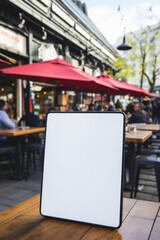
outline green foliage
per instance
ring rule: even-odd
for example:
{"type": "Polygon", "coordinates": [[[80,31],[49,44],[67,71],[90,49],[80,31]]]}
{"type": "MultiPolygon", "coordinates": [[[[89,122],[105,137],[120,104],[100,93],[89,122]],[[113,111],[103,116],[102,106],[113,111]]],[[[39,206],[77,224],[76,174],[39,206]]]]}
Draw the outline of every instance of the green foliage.
{"type": "Polygon", "coordinates": [[[132,44],[132,49],[128,55],[127,61],[133,61],[135,64],[133,68],[133,71],[136,79],[138,78],[141,80],[140,87],[144,87],[143,86],[144,81],[148,81],[148,83],[150,87],[150,92],[153,92],[155,85],[157,79],[160,74],[159,67],[160,47],[159,49],[160,39],[160,33],[158,28],[154,26],[150,27],[151,26],[147,26],[146,28],[136,33],[130,33],[129,37],[128,38],[128,42],[131,46],[132,44]]]}
{"type": "MultiPolygon", "coordinates": [[[[114,78],[121,80],[124,79],[128,81],[130,79],[134,79],[136,84],[137,82],[141,88],[146,80],[150,87],[150,92],[153,92],[157,78],[160,76],[160,34],[159,25],[155,26],[149,26],[136,32],[132,32],[127,35],[127,43],[132,46],[131,50],[125,52],[123,58],[118,54],[116,60],[113,64],[114,68],[116,71],[114,78]]],[[[107,71],[108,74],[113,75],[111,71],[107,71]]]]}
{"type": "Polygon", "coordinates": [[[132,77],[132,70],[131,66],[128,65],[125,59],[121,57],[121,56],[117,54],[116,59],[116,60],[113,64],[115,70],[116,68],[116,71],[114,75],[113,72],[110,70],[106,71],[106,73],[112,76],[117,79],[121,80],[125,80],[128,81],[130,77],[131,75],[132,77]]]}

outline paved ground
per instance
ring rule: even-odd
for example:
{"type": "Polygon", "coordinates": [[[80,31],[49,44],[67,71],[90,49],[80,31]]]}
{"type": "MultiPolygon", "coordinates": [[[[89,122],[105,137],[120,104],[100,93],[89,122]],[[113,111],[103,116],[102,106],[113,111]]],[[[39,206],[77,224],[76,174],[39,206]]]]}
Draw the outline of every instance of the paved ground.
{"type": "MultiPolygon", "coordinates": [[[[38,161],[37,163],[37,168],[35,171],[31,166],[30,172],[30,176],[29,176],[27,181],[25,180],[18,181],[16,180],[9,180],[8,177],[8,173],[4,170],[0,169],[0,212],[23,201],[36,195],[40,193],[41,183],[41,171],[40,166],[38,161]]],[[[144,194],[140,191],[137,196],[138,199],[143,199],[153,201],[158,201],[158,197],[153,195],[144,194]]],[[[157,192],[156,188],[144,187],[143,191],[147,191],[152,193],[153,194],[157,194],[157,192]]],[[[156,178],[153,176],[149,176],[143,173],[142,177],[147,178],[153,180],[156,178]]],[[[145,173],[154,173],[153,169],[148,169],[150,170],[144,170],[145,173]]],[[[128,197],[130,196],[130,192],[124,192],[124,197],[128,197]]],[[[154,182],[151,183],[153,186],[156,185],[154,182]]],[[[142,184],[147,182],[143,181],[142,184]]]]}
{"type": "Polygon", "coordinates": [[[12,180],[8,179],[8,172],[0,170],[0,211],[2,211],[8,208],[9,207],[14,206],[14,205],[19,203],[40,193],[41,183],[41,172],[40,165],[37,164],[37,169],[35,170],[32,168],[31,167],[29,178],[28,176],[28,180],[22,179],[24,180],[17,181],[19,180],[12,180]]]}

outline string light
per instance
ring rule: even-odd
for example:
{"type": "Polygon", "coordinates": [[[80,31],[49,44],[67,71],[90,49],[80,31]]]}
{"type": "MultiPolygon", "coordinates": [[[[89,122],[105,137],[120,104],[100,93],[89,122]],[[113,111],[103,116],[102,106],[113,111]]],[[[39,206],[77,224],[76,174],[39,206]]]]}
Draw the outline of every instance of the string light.
{"type": "Polygon", "coordinates": [[[19,22],[18,26],[21,30],[23,28],[25,23],[25,19],[23,19],[22,13],[19,13],[20,24],[19,22]]]}

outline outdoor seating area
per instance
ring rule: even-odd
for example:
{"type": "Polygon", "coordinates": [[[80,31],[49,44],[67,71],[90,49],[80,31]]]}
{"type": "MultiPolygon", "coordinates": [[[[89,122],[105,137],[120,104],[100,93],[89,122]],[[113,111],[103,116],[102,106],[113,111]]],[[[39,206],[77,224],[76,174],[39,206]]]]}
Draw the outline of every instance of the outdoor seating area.
{"type": "MultiPolygon", "coordinates": [[[[134,131],[126,131],[125,141],[127,145],[125,149],[126,155],[126,161],[124,185],[124,195],[132,198],[137,196],[138,185],[141,171],[143,171],[146,176],[145,182],[150,179],[145,172],[146,170],[152,176],[151,183],[151,188],[154,186],[155,189],[149,189],[149,191],[145,192],[146,196],[145,199],[147,199],[147,193],[148,195],[148,200],[151,199],[149,195],[154,195],[154,201],[160,201],[159,170],[160,159],[159,161],[160,154],[159,139],[155,138],[155,134],[159,132],[160,125],[156,124],[143,124],[139,125],[134,125],[134,131]],[[155,184],[153,185],[154,180],[155,184]]],[[[6,173],[5,178],[20,180],[25,179],[29,181],[30,175],[30,168],[33,168],[31,176],[37,168],[37,164],[42,170],[43,162],[43,154],[44,142],[38,143],[28,143],[26,140],[24,143],[22,136],[29,136],[36,133],[44,134],[45,128],[35,128],[31,127],[25,130],[16,128],[14,129],[0,130],[0,136],[8,136],[12,137],[12,141],[10,146],[5,146],[0,148],[0,153],[2,158],[5,157],[8,159],[7,165],[8,164],[6,173]],[[15,143],[12,145],[13,141],[15,143]],[[16,155],[16,150],[18,152],[16,155]]],[[[143,194],[143,188],[140,193],[140,195],[143,194]]],[[[145,187],[145,183],[143,187],[145,187]]]]}
{"type": "Polygon", "coordinates": [[[23,1],[8,0],[0,2],[0,179],[0,240],[112,240],[160,240],[160,68],[160,53],[159,49],[160,37],[159,4],[153,0],[153,7],[144,1],[127,2],[121,1],[117,3],[102,1],[57,0],[23,1]]]}

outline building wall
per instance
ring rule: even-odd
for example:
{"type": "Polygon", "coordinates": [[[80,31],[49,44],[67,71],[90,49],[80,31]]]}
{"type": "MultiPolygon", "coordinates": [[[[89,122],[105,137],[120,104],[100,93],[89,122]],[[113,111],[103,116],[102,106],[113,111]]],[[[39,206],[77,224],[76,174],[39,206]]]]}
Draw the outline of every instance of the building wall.
{"type": "MultiPolygon", "coordinates": [[[[116,53],[115,49],[111,46],[88,17],[88,16],[81,11],[72,1],[44,0],[7,0],[0,2],[0,49],[3,57],[9,60],[13,59],[13,66],[16,65],[30,63],[43,60],[50,60],[59,56],[70,62],[75,66],[93,75],[99,74],[106,69],[112,68],[112,61],[114,60],[116,53]],[[47,33],[47,40],[42,40],[42,26],[47,33]],[[21,29],[17,26],[23,19],[25,20],[24,27],[21,29]]],[[[18,101],[20,95],[23,99],[26,93],[25,91],[26,87],[24,82],[21,82],[22,89],[20,94],[20,89],[15,91],[17,94],[16,101],[18,101]],[[24,90],[24,95],[22,94],[24,90]]],[[[22,104],[22,110],[15,111],[21,116],[25,104],[22,104]]],[[[20,83],[17,84],[15,78],[15,86],[20,88],[20,83]]],[[[16,105],[18,107],[17,102],[16,105]]]]}

